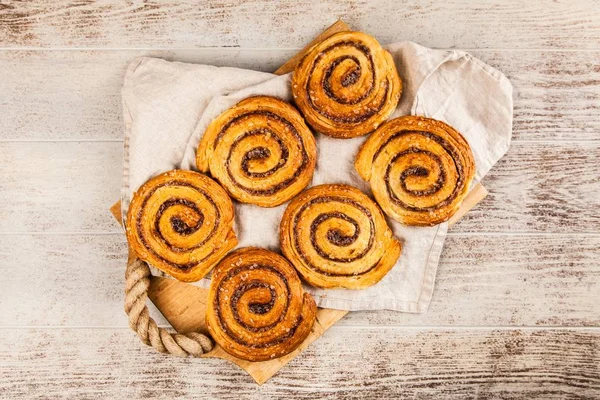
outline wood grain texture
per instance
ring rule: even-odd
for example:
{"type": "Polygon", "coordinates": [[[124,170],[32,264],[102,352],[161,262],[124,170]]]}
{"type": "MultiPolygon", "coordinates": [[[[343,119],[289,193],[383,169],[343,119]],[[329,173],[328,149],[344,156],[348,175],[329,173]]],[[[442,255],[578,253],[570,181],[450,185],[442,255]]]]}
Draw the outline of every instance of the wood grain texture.
{"type": "Polygon", "coordinates": [[[506,156],[498,162],[481,183],[491,192],[482,202],[455,225],[452,231],[459,232],[555,232],[570,233],[575,232],[596,234],[600,233],[600,191],[600,142],[582,142],[555,146],[544,143],[513,143],[506,156]]]}
{"type": "Polygon", "coordinates": [[[600,394],[600,331],[588,329],[574,331],[558,330],[509,330],[477,329],[469,330],[382,328],[351,329],[334,327],[304,353],[290,363],[265,385],[258,387],[249,376],[228,362],[215,359],[179,359],[147,351],[134,335],[127,330],[88,329],[28,330],[2,329],[3,339],[0,343],[0,364],[3,368],[0,383],[0,397],[30,398],[80,398],[93,399],[116,398],[244,398],[267,399],[273,398],[304,399],[324,398],[337,399],[386,399],[407,398],[430,399],[596,399],[600,394]]]}
{"type": "MultiPolygon", "coordinates": [[[[293,54],[295,50],[201,49],[195,50],[158,51],[0,51],[0,69],[4,77],[0,81],[0,106],[4,112],[0,115],[0,140],[115,140],[123,138],[123,127],[120,89],[127,64],[137,56],[146,55],[179,61],[273,71],[293,54]]],[[[477,57],[504,72],[514,85],[514,117],[513,140],[600,140],[600,70],[600,51],[573,52],[513,51],[478,51],[471,52],[477,57]]]]}
{"type": "Polygon", "coordinates": [[[353,312],[344,319],[344,324],[420,325],[499,326],[600,326],[600,304],[596,299],[600,289],[600,235],[522,235],[450,234],[445,243],[438,269],[434,294],[428,312],[424,314],[391,313],[385,311],[365,312],[355,316],[353,312]]]}
{"type": "MultiPolygon", "coordinates": [[[[483,4],[465,0],[440,2],[303,0],[283,2],[223,0],[203,2],[45,2],[0,2],[0,14],[0,266],[3,282],[0,298],[0,398],[282,398],[317,398],[600,399],[599,342],[600,229],[598,219],[600,162],[600,15],[597,0],[547,2],[507,0],[483,4]],[[338,16],[386,43],[406,39],[437,48],[463,48],[505,73],[514,85],[515,118],[512,149],[483,182],[492,194],[453,228],[445,244],[431,307],[425,315],[380,312],[352,313],[260,389],[244,372],[222,360],[182,360],[149,352],[128,329],[122,309],[122,270],[127,248],[121,232],[105,211],[118,195],[122,144],[120,87],[127,62],[139,55],[272,71],[338,16]],[[521,325],[537,327],[532,329],[492,329],[521,325]],[[207,49],[203,46],[240,46],[244,48],[207,49]]],[[[161,324],[167,322],[153,309],[152,314],[161,324]]]]}
{"type": "MultiPolygon", "coordinates": [[[[596,300],[600,289],[600,236],[564,235],[506,235],[450,234],[446,240],[437,275],[434,294],[428,313],[413,314],[384,311],[351,313],[337,324],[350,326],[382,325],[413,326],[593,326],[600,327],[600,303],[596,300]]],[[[2,235],[0,242],[0,262],[3,282],[0,294],[0,326],[65,326],[128,327],[123,305],[124,266],[127,256],[126,240],[121,232],[113,235],[2,235]]],[[[163,327],[169,323],[154,309],[151,314],[163,327]]],[[[190,325],[177,328],[191,329],[190,325]]],[[[186,311],[184,303],[181,313],[186,311]]]]}
{"type": "MultiPolygon", "coordinates": [[[[82,232],[117,233],[120,229],[107,210],[119,196],[122,152],[122,142],[34,142],[28,143],[0,142],[0,156],[4,162],[0,194],[0,233],[13,232],[82,232]]],[[[593,142],[513,143],[508,153],[490,172],[482,182],[491,194],[452,228],[452,232],[514,232],[600,233],[600,195],[600,141],[593,142]]]]}
{"type": "MultiPolygon", "coordinates": [[[[113,326],[124,327],[128,326],[127,317],[123,310],[124,288],[124,275],[127,256],[127,244],[124,235],[72,235],[3,235],[0,240],[0,265],[2,265],[2,289],[0,293],[0,326],[113,326]]],[[[161,326],[169,325],[166,319],[148,302],[152,315],[161,326]]]]}
{"type": "Polygon", "coordinates": [[[594,0],[566,1],[555,2],[506,0],[483,4],[466,0],[456,0],[443,2],[402,0],[398,1],[336,0],[289,0],[274,2],[266,0],[239,1],[235,0],[221,0],[173,2],[125,3],[114,0],[97,3],[46,0],[35,2],[7,2],[0,5],[0,45],[4,47],[103,47],[107,48],[235,46],[246,47],[301,47],[338,18],[375,36],[383,42],[412,40],[430,47],[453,48],[558,48],[597,49],[600,42],[600,15],[596,12],[598,5],[594,0]]]}
{"type": "Polygon", "coordinates": [[[596,117],[600,112],[600,52],[488,52],[470,51],[476,57],[493,66],[505,74],[510,80],[513,87],[514,112],[513,119],[513,140],[600,140],[600,119],[596,117]]]}
{"type": "Polygon", "coordinates": [[[121,182],[120,178],[122,170],[122,142],[110,142],[89,143],[81,142],[50,142],[22,143],[6,142],[0,144],[0,157],[2,164],[2,177],[0,195],[0,232],[76,232],[80,231],[99,232],[111,232],[119,231],[120,227],[106,211],[119,195],[121,182]]]}

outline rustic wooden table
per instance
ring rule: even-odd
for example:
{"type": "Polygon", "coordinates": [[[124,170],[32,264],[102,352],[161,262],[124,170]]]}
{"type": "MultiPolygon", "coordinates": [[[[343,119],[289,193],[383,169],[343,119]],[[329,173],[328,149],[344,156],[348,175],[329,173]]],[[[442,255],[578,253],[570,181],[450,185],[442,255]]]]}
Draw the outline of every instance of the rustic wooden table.
{"type": "Polygon", "coordinates": [[[600,398],[600,4],[596,1],[498,1],[483,6],[464,0],[442,2],[299,0],[277,2],[220,0],[200,3],[126,4],[112,0],[96,4],[60,1],[0,2],[0,328],[0,398],[119,398],[176,397],[335,398],[600,398]],[[483,181],[491,194],[450,231],[440,264],[434,297],[428,313],[421,315],[381,312],[351,313],[261,388],[246,374],[223,360],[179,359],[160,355],[142,345],[129,329],[122,307],[126,245],[123,233],[106,210],[119,195],[122,149],[121,83],[126,64],[137,55],[153,55],[169,59],[268,70],[273,69],[338,17],[384,42],[412,40],[430,47],[464,49],[506,73],[514,85],[514,131],[511,149],[483,181]]]}

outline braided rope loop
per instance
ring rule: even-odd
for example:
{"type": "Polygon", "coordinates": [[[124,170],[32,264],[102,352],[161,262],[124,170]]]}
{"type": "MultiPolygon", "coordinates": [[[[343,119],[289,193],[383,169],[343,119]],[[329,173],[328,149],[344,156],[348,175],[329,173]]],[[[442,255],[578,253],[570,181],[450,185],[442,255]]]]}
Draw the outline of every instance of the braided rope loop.
{"type": "Polygon", "coordinates": [[[199,332],[192,332],[183,334],[177,333],[170,333],[166,329],[158,327],[156,323],[150,316],[146,304],[150,282],[151,271],[146,263],[135,257],[127,266],[125,277],[126,282],[125,289],[125,301],[124,308],[129,318],[129,325],[137,334],[143,343],[153,347],[160,352],[182,357],[199,357],[213,349],[213,343],[209,337],[199,332]]]}

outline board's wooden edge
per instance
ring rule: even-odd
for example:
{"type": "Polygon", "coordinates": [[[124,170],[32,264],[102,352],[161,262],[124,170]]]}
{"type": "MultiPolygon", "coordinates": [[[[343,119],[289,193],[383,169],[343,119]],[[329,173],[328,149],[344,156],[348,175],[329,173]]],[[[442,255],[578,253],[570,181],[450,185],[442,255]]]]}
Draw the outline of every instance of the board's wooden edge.
{"type": "Polygon", "coordinates": [[[212,351],[204,356],[209,357],[216,357],[230,360],[240,367],[248,372],[260,386],[264,383],[279,371],[283,366],[296,357],[302,352],[311,344],[320,337],[339,320],[349,312],[344,310],[324,309],[318,309],[315,322],[310,333],[300,346],[290,353],[282,357],[268,361],[258,362],[251,362],[232,357],[221,348],[217,347],[212,351]]]}
{"type": "Polygon", "coordinates": [[[117,202],[113,204],[110,208],[110,211],[113,216],[122,227],[121,208],[121,202],[119,199],[117,202]]]}
{"type": "Polygon", "coordinates": [[[293,71],[302,58],[308,51],[311,47],[336,33],[352,30],[344,21],[338,20],[319,35],[306,46],[299,52],[291,58],[274,72],[274,73],[278,75],[282,75],[293,71]]]}
{"type": "Polygon", "coordinates": [[[448,221],[449,227],[452,227],[456,223],[474,207],[488,195],[488,191],[481,183],[477,183],[467,195],[465,199],[458,210],[448,221]]]}

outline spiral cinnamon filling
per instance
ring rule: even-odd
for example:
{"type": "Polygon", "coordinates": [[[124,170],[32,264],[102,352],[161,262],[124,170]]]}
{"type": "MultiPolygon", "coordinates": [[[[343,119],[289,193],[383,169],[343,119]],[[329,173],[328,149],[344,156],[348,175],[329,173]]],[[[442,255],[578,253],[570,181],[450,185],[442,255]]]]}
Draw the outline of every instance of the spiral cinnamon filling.
{"type": "MultiPolygon", "coordinates": [[[[354,99],[347,99],[335,93],[332,88],[331,77],[335,68],[345,60],[351,60],[356,64],[355,68],[342,76],[340,84],[346,88],[356,83],[361,74],[361,70],[360,61],[355,56],[343,56],[333,60],[325,72],[324,77],[321,83],[324,93],[331,99],[339,104],[350,105],[357,105],[369,97],[377,84],[377,77],[374,62],[371,53],[367,47],[357,43],[349,42],[341,42],[323,51],[316,59],[311,71],[311,77],[316,67],[319,60],[338,46],[351,46],[360,50],[369,61],[370,65],[369,70],[373,76],[366,90],[363,89],[363,94],[354,99]]],[[[306,94],[310,104],[317,112],[331,120],[336,122],[352,124],[362,122],[367,120],[377,113],[382,110],[388,95],[389,82],[385,81],[381,83],[384,90],[377,102],[363,105],[356,112],[357,115],[352,116],[346,115],[337,115],[317,105],[313,99],[309,84],[306,88],[306,94]]]]}
{"type": "Polygon", "coordinates": [[[170,207],[177,205],[183,205],[194,212],[197,216],[198,222],[192,226],[188,226],[183,220],[175,216],[170,219],[171,225],[176,232],[184,236],[187,236],[197,231],[204,221],[204,214],[191,200],[172,198],[162,203],[154,219],[155,237],[160,240],[174,252],[185,252],[199,248],[212,238],[220,219],[220,213],[214,202],[206,192],[199,188],[185,182],[179,181],[172,181],[155,187],[144,200],[137,216],[137,226],[140,239],[146,250],[165,263],[173,267],[183,271],[189,270],[199,262],[203,261],[211,255],[209,254],[193,263],[183,264],[177,264],[164,257],[153,249],[148,243],[142,224],[144,219],[143,214],[147,203],[153,194],[162,187],[167,186],[183,186],[190,187],[202,194],[214,208],[216,215],[216,220],[209,234],[200,242],[190,247],[184,248],[173,246],[164,236],[161,230],[160,224],[160,220],[165,211],[170,207]]]}
{"type": "Polygon", "coordinates": [[[159,222],[165,210],[174,205],[183,205],[192,210],[196,216],[197,220],[194,225],[190,225],[178,216],[173,216],[170,218],[171,226],[178,234],[185,236],[189,235],[197,231],[204,221],[204,215],[200,209],[192,202],[185,199],[172,199],[164,202],[160,207],[156,216],[155,228],[162,238],[162,234],[159,222]]]}
{"type": "MultiPolygon", "coordinates": [[[[371,52],[367,47],[358,43],[348,42],[340,42],[326,49],[316,58],[311,70],[312,76],[318,62],[334,49],[340,46],[351,46],[356,48],[363,53],[368,60],[370,65],[369,71],[374,74],[367,89],[360,96],[355,99],[348,99],[338,95],[333,91],[331,79],[333,72],[337,66],[346,60],[351,60],[355,65],[341,77],[341,86],[348,87],[357,82],[362,72],[361,69],[360,61],[357,57],[349,55],[344,55],[337,58],[332,61],[325,72],[322,84],[324,92],[332,99],[341,104],[358,104],[369,96],[373,90],[376,80],[375,71],[375,67],[371,52]]],[[[307,88],[307,94],[310,98],[310,92],[307,88]]]]}
{"type": "MultiPolygon", "coordinates": [[[[324,259],[337,262],[346,263],[352,262],[361,258],[372,249],[374,238],[374,232],[375,228],[373,219],[369,210],[362,206],[357,202],[347,198],[328,196],[324,196],[313,199],[302,206],[294,219],[293,230],[298,231],[298,222],[303,216],[303,211],[308,208],[316,204],[328,202],[338,202],[346,204],[350,204],[368,216],[369,220],[369,225],[368,230],[369,234],[367,246],[353,257],[337,257],[323,250],[316,236],[317,228],[325,221],[335,218],[345,221],[352,225],[355,232],[351,235],[346,235],[339,230],[335,229],[329,229],[326,236],[329,242],[336,246],[345,247],[350,245],[357,240],[361,232],[360,226],[356,220],[341,212],[331,212],[318,214],[313,220],[310,227],[310,242],[317,253],[324,259]]],[[[317,264],[310,261],[310,259],[302,249],[299,242],[301,235],[299,231],[294,235],[296,249],[308,266],[319,273],[331,276],[353,276],[368,273],[371,268],[361,272],[339,273],[334,273],[321,269],[317,264]]]]}
{"type": "MultiPolygon", "coordinates": [[[[271,157],[271,152],[268,148],[260,146],[254,148],[244,154],[242,159],[241,168],[245,175],[252,178],[262,178],[270,176],[283,167],[287,163],[289,156],[289,151],[283,140],[276,133],[269,129],[263,128],[248,132],[235,139],[231,147],[227,160],[230,160],[232,155],[237,149],[238,145],[246,138],[252,136],[264,135],[269,137],[276,141],[279,146],[281,154],[279,161],[274,167],[264,172],[255,172],[251,171],[249,165],[252,160],[263,160],[271,157]]],[[[301,160],[301,164],[289,178],[267,189],[257,189],[239,184],[229,162],[225,163],[228,175],[231,180],[237,187],[250,194],[256,196],[268,196],[280,191],[294,183],[308,166],[308,156],[302,144],[301,160]]],[[[266,115],[270,118],[276,119],[287,125],[298,141],[302,143],[302,139],[295,128],[288,122],[282,119],[274,114],[266,112],[257,112],[243,115],[242,117],[254,114],[262,114],[266,115]]]]}
{"type": "Polygon", "coordinates": [[[215,269],[209,294],[209,306],[207,310],[207,324],[211,333],[217,342],[230,354],[249,360],[262,360],[274,358],[288,353],[298,346],[309,333],[315,318],[316,306],[310,295],[304,293],[300,282],[292,266],[281,256],[263,249],[253,248],[244,248],[230,254],[215,269]]]}
{"type": "Polygon", "coordinates": [[[410,176],[421,177],[425,178],[429,176],[430,172],[427,168],[419,166],[412,167],[402,171],[400,183],[403,191],[414,196],[423,197],[430,196],[438,192],[446,183],[446,174],[442,160],[432,152],[414,147],[409,147],[407,150],[400,152],[392,158],[385,172],[385,181],[389,196],[400,207],[413,211],[431,211],[448,205],[460,194],[465,184],[464,179],[463,166],[457,153],[454,147],[442,138],[429,132],[407,131],[402,131],[394,134],[387,141],[382,144],[380,148],[375,154],[375,160],[381,151],[392,141],[406,135],[412,134],[416,134],[424,136],[438,143],[451,157],[454,165],[458,173],[458,180],[454,186],[454,190],[446,197],[433,206],[425,207],[419,207],[413,206],[402,201],[395,192],[393,188],[393,184],[390,180],[390,171],[393,164],[403,157],[409,154],[423,154],[435,161],[438,166],[440,171],[437,179],[430,187],[424,190],[413,190],[407,187],[406,178],[410,176]]]}
{"type": "MultiPolygon", "coordinates": [[[[268,290],[271,298],[265,303],[256,302],[248,304],[248,308],[252,314],[261,315],[265,314],[272,310],[278,296],[280,296],[270,284],[256,280],[244,283],[236,287],[234,292],[229,302],[230,307],[235,321],[246,330],[256,333],[266,332],[274,328],[284,320],[288,312],[291,295],[291,290],[284,275],[271,266],[255,264],[253,265],[233,269],[228,272],[227,277],[223,279],[222,284],[233,278],[247,269],[267,271],[274,274],[285,283],[286,290],[284,295],[287,299],[284,310],[280,312],[279,316],[275,322],[265,326],[253,326],[250,321],[245,321],[240,315],[238,309],[238,305],[242,296],[250,291],[258,288],[262,288],[268,290]]],[[[217,319],[222,330],[239,344],[251,348],[266,348],[286,341],[293,337],[296,331],[302,322],[301,314],[292,325],[286,328],[286,333],[267,343],[253,343],[242,338],[236,335],[235,330],[230,328],[221,315],[220,306],[224,296],[220,290],[216,292],[216,294],[213,305],[217,319]]]]}
{"type": "Polygon", "coordinates": [[[359,32],[341,32],[312,47],[296,68],[292,80],[292,89],[296,103],[303,112],[309,124],[322,133],[336,137],[353,137],[363,135],[373,130],[393,112],[399,100],[401,92],[401,82],[390,54],[384,50],[374,38],[359,32]]]}
{"type": "Polygon", "coordinates": [[[423,117],[402,117],[390,121],[382,126],[370,136],[360,149],[355,162],[356,169],[364,179],[370,181],[374,195],[386,213],[398,221],[411,225],[433,225],[449,219],[458,209],[467,192],[474,175],[475,167],[473,157],[467,142],[457,131],[443,122],[423,117]]]}
{"type": "Polygon", "coordinates": [[[199,169],[209,171],[226,188],[233,197],[241,201],[269,207],[285,202],[309,183],[316,161],[316,144],[313,136],[304,123],[298,112],[290,105],[280,100],[265,96],[260,96],[247,99],[226,111],[211,123],[200,143],[197,154],[197,164],[199,169]]]}
{"type": "Polygon", "coordinates": [[[381,279],[394,264],[400,254],[400,244],[394,239],[382,213],[374,202],[357,189],[344,185],[322,185],[311,188],[292,201],[284,213],[280,228],[281,249],[294,265],[302,277],[312,284],[319,287],[333,287],[360,288],[369,286],[381,279]]]}
{"type": "Polygon", "coordinates": [[[180,279],[188,281],[200,279],[225,252],[237,243],[232,231],[233,215],[233,206],[223,189],[207,177],[191,171],[171,171],[153,178],[141,187],[132,200],[127,219],[127,232],[130,243],[140,258],[180,279]]]}

